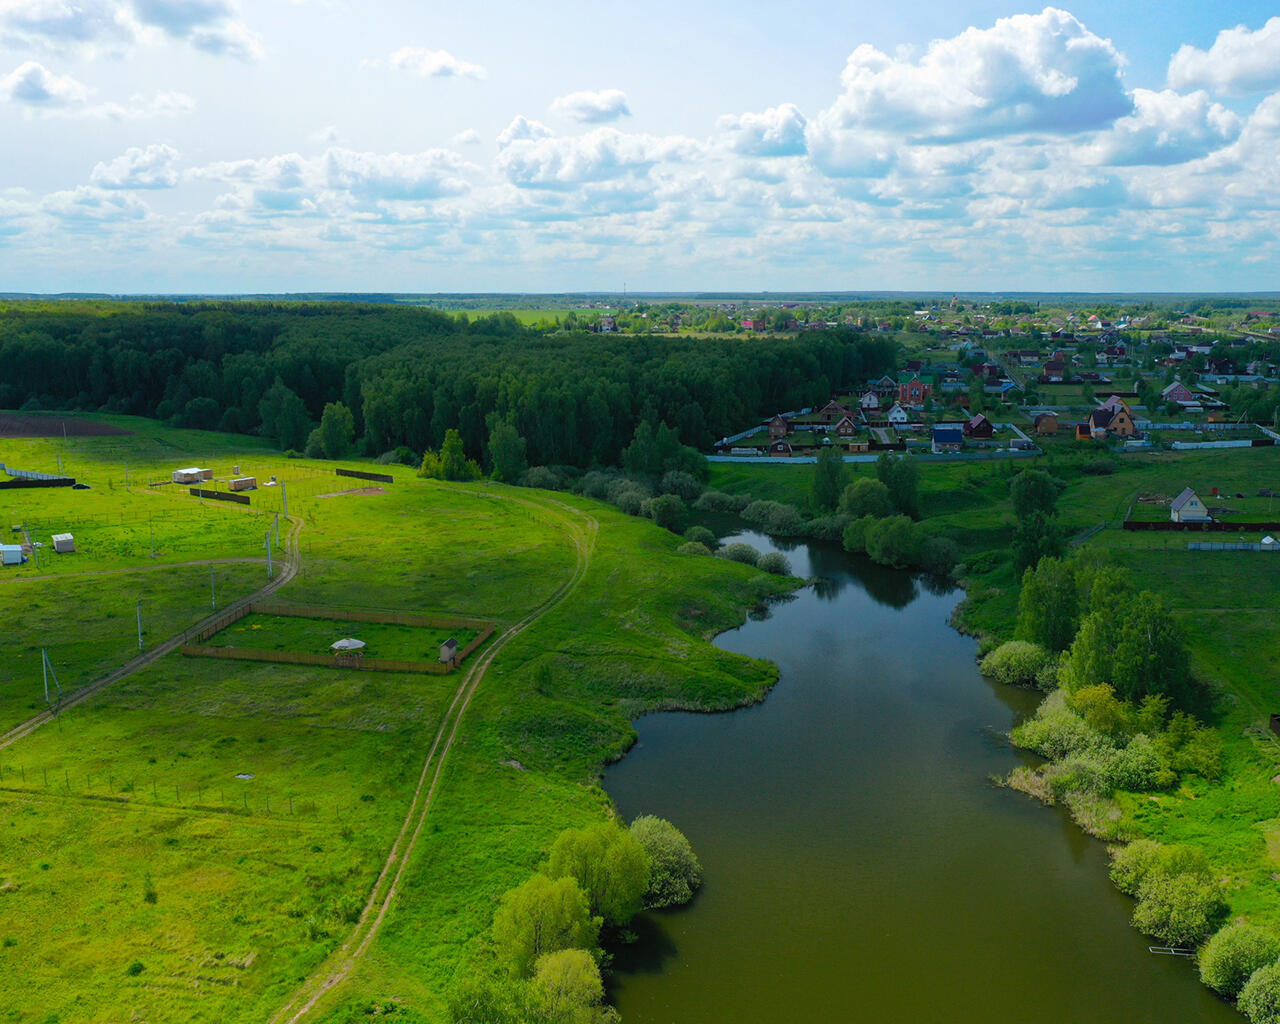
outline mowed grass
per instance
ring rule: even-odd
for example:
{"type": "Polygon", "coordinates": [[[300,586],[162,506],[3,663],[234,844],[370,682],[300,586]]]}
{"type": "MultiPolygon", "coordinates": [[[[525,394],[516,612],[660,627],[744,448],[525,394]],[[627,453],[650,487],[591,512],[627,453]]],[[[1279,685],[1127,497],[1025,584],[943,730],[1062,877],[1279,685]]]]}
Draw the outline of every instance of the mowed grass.
{"type": "Polygon", "coordinates": [[[478,630],[466,628],[428,628],[385,623],[374,623],[259,614],[247,616],[203,642],[210,646],[320,654],[330,653],[332,643],[341,638],[354,638],[365,642],[363,653],[366,657],[417,661],[438,660],[440,644],[453,637],[461,650],[478,634],[478,630]]]}
{"type": "MultiPolygon", "coordinates": [[[[0,733],[46,708],[40,650],[46,650],[64,694],[70,693],[138,655],[137,608],[141,601],[144,648],[150,648],[211,614],[210,566],[166,566],[142,571],[127,571],[91,576],[0,582],[0,622],[4,622],[5,665],[0,674],[0,733]]],[[[211,567],[219,608],[267,583],[265,564],[231,563],[211,567]]]]}

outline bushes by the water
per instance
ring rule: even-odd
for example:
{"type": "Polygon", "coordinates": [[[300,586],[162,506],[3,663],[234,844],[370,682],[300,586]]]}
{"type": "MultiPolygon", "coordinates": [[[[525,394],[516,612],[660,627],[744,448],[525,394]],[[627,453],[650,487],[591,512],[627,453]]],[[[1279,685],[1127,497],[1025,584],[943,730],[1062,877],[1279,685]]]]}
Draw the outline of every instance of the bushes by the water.
{"type": "Polygon", "coordinates": [[[734,542],[719,548],[715,553],[716,557],[722,558],[754,566],[759,562],[760,554],[754,547],[743,542],[734,542]]]}
{"type": "Polygon", "coordinates": [[[688,528],[684,533],[685,540],[702,544],[713,551],[718,545],[718,540],[713,532],[702,525],[696,525],[688,528]]]}
{"type": "Polygon", "coordinates": [[[1004,643],[983,658],[980,665],[983,674],[1005,685],[1036,686],[1039,677],[1051,655],[1042,647],[1031,642],[1016,640],[1004,643]]]}
{"type": "Polygon", "coordinates": [[[641,505],[641,513],[658,525],[672,532],[679,533],[684,529],[686,518],[685,502],[675,494],[667,493],[644,501],[641,505]]]}
{"type": "Polygon", "coordinates": [[[702,868],[687,838],[670,822],[654,816],[646,815],[637,818],[630,827],[630,831],[647,853],[650,861],[650,876],[649,887],[645,897],[645,906],[652,908],[667,907],[687,903],[702,882],[702,868]]]}
{"type": "Polygon", "coordinates": [[[1237,1006],[1249,1019],[1252,1024],[1280,1024],[1280,962],[1259,968],[1254,972],[1241,990],[1237,1006]]]}
{"type": "Polygon", "coordinates": [[[635,837],[615,822],[607,820],[581,829],[568,829],[561,833],[552,847],[546,868],[548,878],[574,878],[587,898],[590,912],[613,924],[625,924],[639,909],[649,884],[650,867],[647,855],[635,837]]]}
{"type": "Polygon", "coordinates": [[[518,975],[527,975],[539,957],[546,953],[569,948],[594,948],[601,920],[591,915],[587,896],[573,877],[550,878],[543,874],[535,874],[524,883],[504,894],[495,913],[492,931],[499,958],[518,975]]]}
{"type": "Polygon", "coordinates": [[[1148,875],[1138,889],[1138,903],[1133,915],[1133,924],[1140,930],[1171,945],[1182,946],[1196,946],[1211,934],[1225,915],[1227,909],[1217,885],[1200,875],[1189,873],[1167,874],[1161,870],[1148,875]]]}
{"type": "Polygon", "coordinates": [[[677,552],[682,554],[708,556],[712,555],[711,549],[701,542],[695,541],[689,541],[677,547],[677,552]]]}
{"type": "Polygon", "coordinates": [[[857,553],[865,553],[875,562],[897,568],[921,568],[939,575],[949,575],[958,560],[958,548],[951,540],[930,536],[925,529],[905,515],[894,515],[883,518],[865,516],[854,520],[845,527],[842,538],[845,550],[857,553]]]}
{"type": "Polygon", "coordinates": [[[779,552],[768,552],[760,556],[756,566],[762,570],[773,574],[787,576],[791,575],[791,567],[788,559],[779,552]]]}
{"type": "Polygon", "coordinates": [[[1227,925],[1211,937],[1201,950],[1198,957],[1200,977],[1204,984],[1225,996],[1236,997],[1254,972],[1275,962],[1280,956],[1280,937],[1261,928],[1244,923],[1227,925]]]}
{"type": "Polygon", "coordinates": [[[741,514],[743,519],[772,536],[790,537],[801,536],[804,532],[804,521],[798,509],[793,506],[779,502],[762,500],[753,502],[742,510],[741,514]]]}
{"type": "Polygon", "coordinates": [[[698,498],[703,489],[702,483],[689,473],[677,470],[673,470],[665,473],[660,479],[658,489],[661,494],[669,494],[674,495],[685,501],[692,501],[698,498]]]}
{"type": "Polygon", "coordinates": [[[816,518],[808,522],[805,527],[805,532],[808,537],[818,540],[832,542],[840,542],[844,532],[851,520],[848,515],[837,513],[837,514],[816,518]]]}
{"type": "Polygon", "coordinates": [[[884,483],[877,479],[859,479],[847,485],[841,495],[839,503],[839,511],[856,519],[866,516],[881,518],[891,515],[894,509],[889,489],[884,483]]]}
{"type": "Polygon", "coordinates": [[[713,513],[728,513],[739,514],[755,500],[749,495],[733,495],[714,490],[706,490],[697,499],[694,506],[698,511],[713,513]]]}

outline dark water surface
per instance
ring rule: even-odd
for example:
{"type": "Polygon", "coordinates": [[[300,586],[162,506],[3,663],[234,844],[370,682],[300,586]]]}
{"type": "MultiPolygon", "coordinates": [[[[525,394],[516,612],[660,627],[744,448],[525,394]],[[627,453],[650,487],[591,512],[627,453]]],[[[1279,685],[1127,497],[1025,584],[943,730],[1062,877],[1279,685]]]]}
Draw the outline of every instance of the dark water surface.
{"type": "MultiPolygon", "coordinates": [[[[1000,736],[1035,706],[1035,695],[984,681],[974,663],[975,642],[946,625],[961,592],[932,593],[920,582],[820,544],[785,549],[796,573],[828,579],[717,641],[728,650],[770,659],[781,667],[781,681],[762,705],[723,715],[661,714],[640,721],[638,746],[606,774],[605,785],[627,819],[646,812],[668,817],[687,833],[702,861],[707,883],[692,907],[639,919],[640,942],[618,957],[613,994],[626,1024],[782,1024],[788,1022],[1131,1024],[1239,1023],[1244,1019],[1201,986],[1189,961],[1149,954],[1147,941],[1127,924],[1133,903],[1109,885],[1103,844],[1086,837],[1061,813],[988,781],[1020,762],[1000,736]]],[[[762,535],[741,536],[763,551],[778,548],[762,535]]]]}

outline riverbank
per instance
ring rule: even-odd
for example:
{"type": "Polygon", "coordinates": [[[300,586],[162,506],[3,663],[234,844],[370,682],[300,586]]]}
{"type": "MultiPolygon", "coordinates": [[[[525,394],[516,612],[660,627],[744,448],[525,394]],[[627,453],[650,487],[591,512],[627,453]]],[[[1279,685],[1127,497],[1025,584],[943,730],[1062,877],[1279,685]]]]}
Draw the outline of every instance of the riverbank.
{"type": "MultiPolygon", "coordinates": [[[[1187,635],[1193,674],[1211,685],[1218,699],[1211,723],[1223,746],[1222,774],[1215,782],[1188,775],[1173,790],[1150,793],[1116,791],[1102,807],[1095,802],[1077,817],[1087,829],[1113,840],[1144,838],[1200,850],[1222,885],[1230,918],[1280,930],[1280,906],[1274,897],[1276,872],[1280,865],[1280,787],[1271,780],[1280,772],[1280,748],[1267,728],[1268,715],[1280,705],[1274,680],[1280,661],[1280,631],[1274,626],[1274,609],[1280,597],[1280,579],[1262,555],[1250,552],[1195,552],[1167,538],[1103,528],[1071,546],[1071,559],[1082,566],[1113,565],[1130,573],[1135,588],[1160,594],[1187,635]]],[[[989,646],[1014,637],[1020,585],[1009,552],[1014,527],[1006,474],[931,466],[921,474],[920,495],[924,523],[961,545],[963,564],[959,572],[966,596],[953,614],[954,627],[989,646]]],[[[1099,524],[1118,523],[1139,492],[1176,493],[1189,481],[1209,479],[1225,493],[1252,488],[1280,468],[1277,452],[1260,449],[1230,453],[1135,456],[1089,469],[1097,453],[1054,459],[1045,467],[1066,484],[1059,500],[1061,527],[1068,535],[1084,534],[1099,524]]],[[[714,469],[711,485],[735,493],[764,491],[771,499],[806,504],[809,482],[798,477],[786,491],[777,485],[783,477],[762,472],[754,479],[736,465],[731,472],[714,469]]]]}
{"type": "Polygon", "coordinates": [[[989,682],[975,668],[976,643],[946,624],[960,593],[922,576],[881,567],[826,543],[780,543],[753,535],[738,539],[783,550],[799,571],[824,581],[719,638],[720,647],[779,663],[782,679],[765,702],[727,716],[649,715],[637,724],[641,741],[605,778],[605,787],[625,818],[645,811],[669,816],[687,832],[704,865],[705,889],[690,910],[651,916],[632,925],[640,941],[618,955],[614,995],[626,1024],[735,1020],[744,1024],[775,1024],[780,1020],[893,1020],[911,1024],[1024,1019],[1029,1005],[1038,1017],[1068,1024],[1102,1021],[1230,1023],[1232,1012],[1200,986],[1188,964],[1147,954],[1147,941],[1128,927],[1129,901],[1107,882],[1105,849],[1071,828],[1061,815],[989,784],[1027,760],[999,737],[1035,708],[1035,693],[989,682]]]}

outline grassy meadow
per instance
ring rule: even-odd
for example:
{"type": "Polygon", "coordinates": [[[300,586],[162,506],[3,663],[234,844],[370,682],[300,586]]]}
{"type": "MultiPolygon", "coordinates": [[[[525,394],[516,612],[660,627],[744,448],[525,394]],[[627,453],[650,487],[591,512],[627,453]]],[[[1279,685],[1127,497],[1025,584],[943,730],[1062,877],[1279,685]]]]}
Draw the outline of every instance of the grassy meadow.
{"type": "MultiPolygon", "coordinates": [[[[271,1016],[353,927],[410,803],[426,753],[461,677],[408,675],[217,660],[173,654],[97,694],[0,753],[0,1020],[21,1022],[151,1020],[259,1022],[271,1016]]],[[[717,650],[705,640],[786,582],[740,564],[677,554],[680,538],[597,502],[485,484],[455,485],[419,480],[406,467],[383,467],[396,481],[375,487],[333,476],[330,465],[289,459],[228,436],[163,431],[151,424],[117,418],[134,436],[23,441],[21,465],[37,468],[58,447],[94,491],[38,490],[41,516],[55,519],[81,497],[111,495],[171,511],[168,523],[232,522],[260,545],[279,490],[251,492],[253,506],[211,506],[172,486],[123,490],[124,469],[156,480],[178,465],[240,463],[290,482],[289,512],[302,517],[300,574],[272,598],[287,602],[489,619],[507,627],[547,600],[575,571],[574,532],[594,538],[586,575],[566,599],[500,650],[460,725],[437,798],[385,924],[349,980],[331,991],[310,1019],[346,1021],[394,1004],[404,1020],[441,1020],[451,986],[489,956],[484,938],[497,896],[529,874],[559,830],[609,813],[597,772],[634,740],[631,717],[658,707],[728,708],[761,697],[776,677],[771,666],[717,650]]],[[[106,555],[113,529],[108,522],[80,570],[100,575],[0,577],[6,621],[17,621],[24,674],[0,685],[0,711],[11,725],[33,713],[30,652],[46,645],[67,691],[135,654],[133,608],[141,595],[149,641],[177,631],[206,613],[209,561],[218,575],[220,605],[265,581],[263,561],[223,563],[235,541],[206,542],[171,525],[173,558],[197,565],[156,568],[150,554],[131,545],[106,555]]],[[[375,625],[289,618],[286,626],[253,616],[238,623],[295,647],[375,625]]],[[[375,638],[378,644],[411,642],[399,632],[375,638]]]]}

